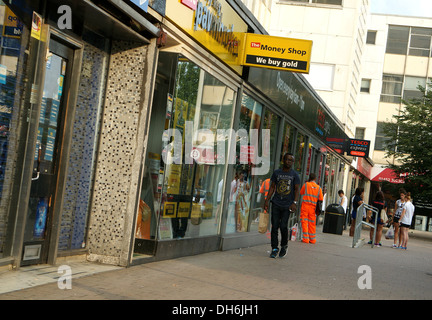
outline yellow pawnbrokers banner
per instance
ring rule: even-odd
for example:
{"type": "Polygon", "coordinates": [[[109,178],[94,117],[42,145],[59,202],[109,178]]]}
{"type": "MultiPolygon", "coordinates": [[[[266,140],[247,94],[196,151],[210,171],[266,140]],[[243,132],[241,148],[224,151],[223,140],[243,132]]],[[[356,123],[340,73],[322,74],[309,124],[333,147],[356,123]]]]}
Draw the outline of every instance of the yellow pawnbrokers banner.
{"type": "Polygon", "coordinates": [[[264,35],[247,33],[245,36],[245,43],[243,59],[243,65],[258,67],[269,68],[294,72],[305,73],[309,73],[310,62],[312,46],[312,41],[279,37],[264,35]]]}

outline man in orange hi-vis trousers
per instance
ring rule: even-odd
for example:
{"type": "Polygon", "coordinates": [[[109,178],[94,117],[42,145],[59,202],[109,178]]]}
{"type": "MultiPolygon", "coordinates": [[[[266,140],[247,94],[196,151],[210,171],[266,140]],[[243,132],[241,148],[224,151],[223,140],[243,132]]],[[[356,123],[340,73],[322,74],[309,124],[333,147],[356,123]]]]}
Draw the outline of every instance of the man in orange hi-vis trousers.
{"type": "Polygon", "coordinates": [[[300,193],[303,197],[301,207],[300,217],[302,230],[302,242],[307,243],[316,243],[316,208],[317,202],[323,200],[323,196],[321,188],[315,183],[316,175],[313,173],[311,173],[308,181],[301,187],[300,193]]]}

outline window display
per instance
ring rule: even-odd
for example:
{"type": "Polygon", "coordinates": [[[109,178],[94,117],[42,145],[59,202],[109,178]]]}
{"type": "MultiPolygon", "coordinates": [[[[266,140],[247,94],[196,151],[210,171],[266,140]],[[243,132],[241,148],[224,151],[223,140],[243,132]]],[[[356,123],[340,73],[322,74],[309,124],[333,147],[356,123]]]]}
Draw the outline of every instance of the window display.
{"type": "Polygon", "coordinates": [[[166,87],[156,92],[155,102],[165,103],[167,109],[153,108],[149,146],[148,163],[146,177],[152,181],[147,187],[144,181],[141,199],[144,203],[138,217],[136,237],[140,239],[155,239],[157,229],[157,238],[161,240],[186,238],[218,234],[220,220],[226,167],[224,161],[218,161],[217,149],[224,145],[227,154],[228,138],[218,136],[218,130],[227,130],[231,128],[235,98],[235,92],[220,81],[184,57],[161,53],[161,60],[168,64],[177,61],[175,67],[176,73],[173,83],[165,83],[166,87]],[[173,93],[169,93],[171,84],[174,88],[173,93]]]}
{"type": "Polygon", "coordinates": [[[251,156],[259,150],[254,150],[254,147],[250,140],[250,135],[249,133],[251,129],[260,129],[263,109],[263,105],[256,101],[244,93],[242,100],[238,130],[238,135],[236,153],[236,161],[234,177],[230,187],[230,200],[228,209],[228,213],[226,229],[226,233],[243,232],[249,231],[249,219],[251,211],[251,202],[254,185],[253,184],[251,156]],[[245,156],[249,157],[247,163],[244,158],[245,156]],[[243,131],[244,135],[239,134],[243,131]]]}
{"type": "Polygon", "coordinates": [[[18,153],[17,149],[19,134],[19,124],[24,87],[24,77],[27,60],[27,55],[23,53],[28,49],[28,37],[23,36],[26,26],[11,8],[0,0],[0,18],[2,26],[0,65],[0,203],[0,259],[3,255],[3,251],[5,247],[8,222],[8,209],[10,204],[12,189],[12,181],[17,159],[24,156],[18,153]]]}

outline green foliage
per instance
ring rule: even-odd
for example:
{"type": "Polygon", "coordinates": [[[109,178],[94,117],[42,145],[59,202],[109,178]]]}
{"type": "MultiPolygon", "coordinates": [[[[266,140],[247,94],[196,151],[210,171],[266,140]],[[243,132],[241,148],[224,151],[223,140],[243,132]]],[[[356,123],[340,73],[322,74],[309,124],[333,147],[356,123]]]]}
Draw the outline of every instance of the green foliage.
{"type": "Polygon", "coordinates": [[[409,102],[403,101],[405,105],[402,109],[399,115],[392,116],[394,121],[384,125],[384,132],[388,139],[386,150],[386,158],[394,156],[397,161],[401,163],[400,165],[389,164],[388,167],[401,174],[407,174],[404,187],[416,198],[422,198],[432,201],[432,91],[426,91],[424,87],[418,86],[419,90],[423,93],[423,98],[411,100],[409,102]]]}

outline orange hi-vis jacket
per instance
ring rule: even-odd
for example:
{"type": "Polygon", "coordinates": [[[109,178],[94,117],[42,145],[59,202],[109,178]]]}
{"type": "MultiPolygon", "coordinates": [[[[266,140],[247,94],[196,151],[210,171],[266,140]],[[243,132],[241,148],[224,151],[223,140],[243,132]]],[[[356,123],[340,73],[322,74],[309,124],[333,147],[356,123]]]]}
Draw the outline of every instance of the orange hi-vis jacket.
{"type": "Polygon", "coordinates": [[[303,195],[300,217],[302,229],[302,241],[308,243],[316,243],[316,216],[315,209],[318,201],[323,201],[323,196],[321,188],[313,181],[304,183],[299,194],[303,195]]]}
{"type": "Polygon", "coordinates": [[[270,188],[270,178],[267,179],[263,182],[259,191],[260,193],[264,193],[264,194],[266,198],[270,188]]]}
{"type": "Polygon", "coordinates": [[[320,187],[313,181],[309,182],[307,182],[303,185],[301,189],[300,194],[303,195],[302,204],[308,205],[312,205],[315,208],[317,202],[323,200],[323,195],[320,187]]]}

